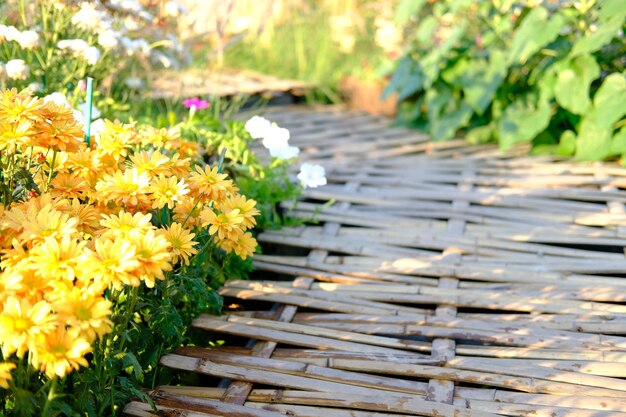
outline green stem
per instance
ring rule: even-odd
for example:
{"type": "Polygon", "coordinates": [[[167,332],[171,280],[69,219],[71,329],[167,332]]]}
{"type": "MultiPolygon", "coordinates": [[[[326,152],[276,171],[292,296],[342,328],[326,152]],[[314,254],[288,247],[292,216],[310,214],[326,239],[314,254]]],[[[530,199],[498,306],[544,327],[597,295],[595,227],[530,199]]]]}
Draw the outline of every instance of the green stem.
{"type": "Polygon", "coordinates": [[[57,151],[55,150],[54,149],[53,154],[52,161],[50,167],[50,169],[44,192],[47,192],[49,188],[50,182],[51,182],[54,170],[55,162],[56,164],[57,151]]]}
{"type": "Polygon", "coordinates": [[[55,397],[56,397],[55,392],[57,384],[57,378],[56,376],[52,379],[50,389],[47,396],[42,413],[42,417],[47,417],[48,415],[51,404],[55,397]]]}

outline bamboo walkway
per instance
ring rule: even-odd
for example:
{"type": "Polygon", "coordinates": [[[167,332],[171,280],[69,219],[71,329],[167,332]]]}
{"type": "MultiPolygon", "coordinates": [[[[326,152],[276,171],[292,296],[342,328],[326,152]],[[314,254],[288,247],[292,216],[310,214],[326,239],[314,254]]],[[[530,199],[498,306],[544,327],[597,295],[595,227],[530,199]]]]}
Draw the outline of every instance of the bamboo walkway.
{"type": "MultiPolygon", "coordinates": [[[[545,157],[527,157],[523,148],[502,156],[493,146],[469,146],[461,141],[433,144],[421,133],[387,126],[389,121],[335,109],[281,108],[266,116],[291,130],[292,142],[303,148],[303,158],[327,166],[329,185],[307,191],[297,207],[285,206],[295,216],[307,219],[314,214],[320,223],[263,233],[260,237],[266,254],[256,256],[257,281],[230,281],[221,291],[231,309],[222,317],[203,315],[193,323],[213,338],[233,341],[220,348],[187,347],[161,358],[163,366],[201,374],[208,381],[205,387],[161,386],[151,393],[161,416],[332,417],[463,416],[626,417],[626,261],[623,250],[626,245],[626,170],[610,164],[576,164],[545,157]]],[[[127,416],[152,416],[149,405],[134,402],[125,407],[127,416]]]]}

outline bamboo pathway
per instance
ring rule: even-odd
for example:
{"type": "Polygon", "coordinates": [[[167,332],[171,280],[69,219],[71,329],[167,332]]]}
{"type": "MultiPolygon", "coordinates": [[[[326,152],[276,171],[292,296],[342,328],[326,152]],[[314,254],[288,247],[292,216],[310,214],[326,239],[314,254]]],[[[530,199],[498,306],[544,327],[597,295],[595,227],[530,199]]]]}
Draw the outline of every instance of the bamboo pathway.
{"type": "MultiPolygon", "coordinates": [[[[279,108],[266,117],[291,130],[292,142],[303,148],[303,158],[326,166],[329,185],[307,191],[297,207],[285,206],[295,217],[308,218],[314,214],[319,223],[263,233],[259,238],[266,250],[255,259],[257,281],[230,281],[221,291],[231,309],[222,317],[203,315],[193,323],[212,337],[234,341],[222,348],[185,347],[162,358],[162,366],[198,373],[213,383],[202,387],[162,386],[151,392],[162,416],[277,416],[322,417],[465,416],[626,417],[626,261],[623,250],[626,245],[626,170],[610,164],[576,164],[545,157],[527,157],[523,148],[502,156],[493,146],[470,146],[459,140],[434,145],[421,133],[387,126],[389,121],[335,109],[279,108]]],[[[135,402],[126,406],[126,415],[153,416],[148,405],[135,402]]]]}

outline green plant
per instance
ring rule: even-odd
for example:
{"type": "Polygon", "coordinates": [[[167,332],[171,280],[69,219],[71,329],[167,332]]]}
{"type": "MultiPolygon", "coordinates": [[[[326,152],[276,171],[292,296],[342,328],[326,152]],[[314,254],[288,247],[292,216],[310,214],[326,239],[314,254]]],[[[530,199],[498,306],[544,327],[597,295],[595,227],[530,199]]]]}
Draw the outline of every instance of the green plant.
{"type": "Polygon", "coordinates": [[[406,53],[399,59],[385,93],[398,92],[400,103],[400,121],[424,128],[437,140],[451,139],[460,131],[465,133],[468,141],[478,143],[497,140],[502,150],[523,142],[532,142],[535,152],[550,152],[562,155],[573,155],[580,160],[596,160],[626,154],[626,82],[625,67],[626,44],[623,33],[626,11],[621,0],[556,2],[496,0],[481,2],[450,0],[432,2],[403,0],[397,9],[396,22],[406,26],[406,53]]]}

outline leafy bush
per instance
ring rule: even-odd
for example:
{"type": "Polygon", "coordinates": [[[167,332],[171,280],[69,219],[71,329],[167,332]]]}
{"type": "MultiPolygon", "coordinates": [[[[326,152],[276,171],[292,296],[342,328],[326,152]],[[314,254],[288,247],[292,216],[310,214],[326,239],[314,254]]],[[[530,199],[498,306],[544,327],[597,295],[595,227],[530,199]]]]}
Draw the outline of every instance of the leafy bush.
{"type": "Polygon", "coordinates": [[[562,155],[573,155],[580,160],[596,160],[626,154],[626,73],[626,44],[623,31],[626,11],[622,0],[588,1],[560,1],[556,2],[495,0],[478,2],[464,0],[424,1],[404,0],[397,9],[396,21],[406,27],[406,53],[399,59],[386,91],[399,93],[401,121],[426,129],[436,141],[450,139],[460,131],[466,133],[466,139],[474,144],[497,140],[503,150],[517,143],[531,142],[537,152],[550,152],[562,155]]]}

